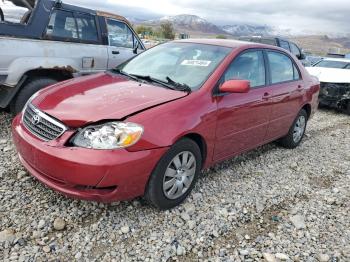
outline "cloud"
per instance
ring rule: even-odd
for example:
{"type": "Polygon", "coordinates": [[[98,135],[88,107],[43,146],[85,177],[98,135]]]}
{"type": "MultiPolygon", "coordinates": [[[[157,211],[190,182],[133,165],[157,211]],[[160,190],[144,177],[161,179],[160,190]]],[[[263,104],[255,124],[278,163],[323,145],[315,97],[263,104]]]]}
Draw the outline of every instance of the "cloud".
{"type": "Polygon", "coordinates": [[[88,0],[64,0],[64,2],[81,5],[91,8],[104,10],[117,13],[130,18],[147,19],[168,15],[185,14],[183,13],[198,15],[210,21],[221,25],[234,24],[251,24],[268,25],[291,30],[297,33],[337,33],[350,34],[349,28],[350,20],[350,7],[349,0],[285,0],[249,0],[241,1],[235,0],[231,1],[223,0],[161,0],[136,0],[128,1],[108,0],[104,1],[88,0]]]}

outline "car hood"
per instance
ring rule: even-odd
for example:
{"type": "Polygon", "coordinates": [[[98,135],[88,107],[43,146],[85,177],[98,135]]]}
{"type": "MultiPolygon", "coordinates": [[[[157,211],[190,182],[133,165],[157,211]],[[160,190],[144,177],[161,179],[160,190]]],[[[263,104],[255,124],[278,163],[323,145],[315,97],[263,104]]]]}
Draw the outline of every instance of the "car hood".
{"type": "Polygon", "coordinates": [[[325,68],[322,67],[306,67],[307,71],[312,75],[318,78],[320,82],[333,83],[350,83],[350,70],[348,69],[325,68]]]}
{"type": "Polygon", "coordinates": [[[161,104],[178,99],[187,95],[185,92],[170,90],[162,87],[145,84],[130,80],[126,77],[109,73],[105,73],[92,76],[69,80],[49,87],[39,92],[37,97],[31,103],[39,109],[61,121],[68,126],[73,127],[79,127],[89,123],[105,120],[120,120],[130,115],[161,104]]]}

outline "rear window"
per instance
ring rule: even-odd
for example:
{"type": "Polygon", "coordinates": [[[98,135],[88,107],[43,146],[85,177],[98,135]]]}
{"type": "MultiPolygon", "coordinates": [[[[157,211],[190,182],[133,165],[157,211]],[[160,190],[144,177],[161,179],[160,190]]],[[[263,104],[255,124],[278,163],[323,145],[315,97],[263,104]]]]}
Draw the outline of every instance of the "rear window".
{"type": "Polygon", "coordinates": [[[49,23],[46,32],[46,36],[51,39],[57,39],[78,41],[89,42],[98,42],[98,34],[95,20],[94,16],[86,14],[82,14],[78,13],[74,14],[72,12],[60,10],[54,10],[51,15],[49,23]]]}

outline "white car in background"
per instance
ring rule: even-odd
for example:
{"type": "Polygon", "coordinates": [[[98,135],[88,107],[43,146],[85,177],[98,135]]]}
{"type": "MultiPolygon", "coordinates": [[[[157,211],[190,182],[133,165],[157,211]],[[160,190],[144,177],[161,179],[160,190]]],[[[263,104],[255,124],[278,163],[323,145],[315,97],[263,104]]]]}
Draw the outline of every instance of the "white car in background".
{"type": "Polygon", "coordinates": [[[306,67],[306,68],[310,74],[318,78],[321,83],[320,100],[320,105],[328,107],[335,108],[350,114],[350,59],[332,58],[325,58],[317,63],[311,67],[306,67]]]}

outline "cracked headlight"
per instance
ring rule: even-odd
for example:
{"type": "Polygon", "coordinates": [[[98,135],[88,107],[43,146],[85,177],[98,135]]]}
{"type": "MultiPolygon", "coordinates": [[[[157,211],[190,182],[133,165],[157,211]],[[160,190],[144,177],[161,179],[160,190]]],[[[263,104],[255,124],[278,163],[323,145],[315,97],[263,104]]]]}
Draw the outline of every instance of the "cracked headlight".
{"type": "Polygon", "coordinates": [[[141,137],[143,133],[143,127],[139,125],[134,123],[115,122],[111,122],[100,125],[93,126],[89,126],[81,130],[74,138],[73,143],[76,146],[86,148],[105,150],[117,149],[126,148],[133,145],[138,142],[141,137]]]}

